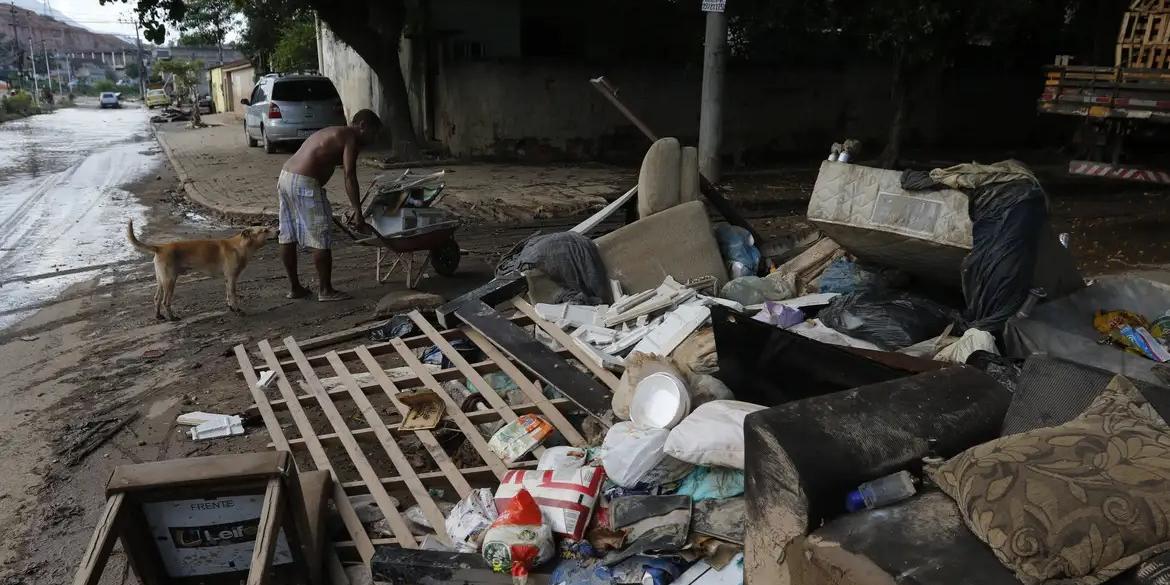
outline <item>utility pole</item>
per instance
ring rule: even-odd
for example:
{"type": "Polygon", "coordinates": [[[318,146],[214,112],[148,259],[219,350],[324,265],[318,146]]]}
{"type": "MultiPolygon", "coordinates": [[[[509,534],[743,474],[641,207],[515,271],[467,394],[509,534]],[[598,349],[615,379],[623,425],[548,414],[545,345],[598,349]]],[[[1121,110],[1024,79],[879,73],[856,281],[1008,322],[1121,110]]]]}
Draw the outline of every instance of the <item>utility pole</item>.
{"type": "Polygon", "coordinates": [[[36,64],[34,43],[31,24],[29,25],[29,51],[30,61],[32,68],[32,79],[34,87],[34,103],[39,103],[41,98],[39,90],[39,85],[36,74],[36,64]]]}
{"type": "Polygon", "coordinates": [[[140,98],[145,100],[146,90],[146,86],[145,86],[147,74],[143,60],[142,47],[139,31],[139,23],[137,19],[133,19],[136,35],[137,58],[139,73],[140,98]]]}
{"type": "MultiPolygon", "coordinates": [[[[46,46],[45,40],[42,37],[42,51],[44,55],[47,87],[50,92],[52,92],[53,87],[52,80],[53,82],[49,57],[46,46]]],[[[58,94],[59,92],[59,86],[58,88],[58,94]]]]}
{"type": "Polygon", "coordinates": [[[10,4],[11,25],[13,32],[12,38],[17,60],[18,78],[23,79],[24,71],[24,59],[23,52],[20,46],[18,35],[18,31],[16,17],[17,11],[13,0],[10,4]]]}
{"type": "Polygon", "coordinates": [[[700,171],[711,183],[718,183],[720,176],[720,160],[719,155],[722,141],[723,125],[722,109],[727,45],[727,23],[725,10],[725,0],[703,0],[702,8],[706,15],[706,29],[705,33],[700,126],[698,150],[700,171]]]}

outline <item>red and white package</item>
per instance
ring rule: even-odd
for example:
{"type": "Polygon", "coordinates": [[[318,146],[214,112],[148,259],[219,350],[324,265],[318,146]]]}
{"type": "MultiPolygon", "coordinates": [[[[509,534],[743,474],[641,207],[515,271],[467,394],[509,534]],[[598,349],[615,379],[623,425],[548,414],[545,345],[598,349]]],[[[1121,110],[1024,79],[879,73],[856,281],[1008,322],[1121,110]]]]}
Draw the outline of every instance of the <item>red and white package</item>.
{"type": "Polygon", "coordinates": [[[548,525],[543,523],[541,511],[531,494],[522,488],[484,534],[483,555],[494,571],[511,573],[514,585],[524,585],[531,569],[551,559],[556,551],[551,530],[548,525]]]}
{"type": "Polygon", "coordinates": [[[555,533],[571,540],[581,540],[584,536],[594,509],[605,475],[603,468],[588,466],[583,468],[536,471],[513,470],[506,473],[495,495],[497,509],[504,510],[519,492],[527,490],[539,505],[544,521],[555,533]]]}

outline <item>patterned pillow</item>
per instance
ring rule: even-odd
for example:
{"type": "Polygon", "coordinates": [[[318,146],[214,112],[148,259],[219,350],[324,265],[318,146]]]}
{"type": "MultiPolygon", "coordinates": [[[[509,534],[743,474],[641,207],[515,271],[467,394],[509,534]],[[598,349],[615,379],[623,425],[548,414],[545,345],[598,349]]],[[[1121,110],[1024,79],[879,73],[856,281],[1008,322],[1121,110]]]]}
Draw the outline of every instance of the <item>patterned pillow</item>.
{"type": "Polygon", "coordinates": [[[958,503],[967,526],[992,549],[998,559],[1028,585],[1052,579],[1076,585],[1096,585],[1170,547],[1170,428],[1127,379],[1117,376],[1097,399],[1078,417],[1064,424],[1004,437],[967,450],[930,472],[938,486],[958,503]]]}

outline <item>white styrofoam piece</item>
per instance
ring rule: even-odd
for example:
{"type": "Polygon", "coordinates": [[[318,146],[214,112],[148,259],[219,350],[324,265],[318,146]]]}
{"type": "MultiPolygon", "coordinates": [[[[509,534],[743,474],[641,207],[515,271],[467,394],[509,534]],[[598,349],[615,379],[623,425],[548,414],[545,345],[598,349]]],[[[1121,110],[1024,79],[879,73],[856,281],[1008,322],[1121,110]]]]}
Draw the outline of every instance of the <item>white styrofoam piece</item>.
{"type": "Polygon", "coordinates": [[[608,305],[589,306],[585,305],[553,304],[537,303],[535,307],[536,312],[542,319],[559,324],[562,328],[566,325],[573,327],[579,327],[585,325],[600,325],[608,309],[608,305]]]}
{"type": "Polygon", "coordinates": [[[797,308],[801,308],[809,306],[827,305],[831,300],[840,295],[837,293],[816,293],[785,300],[779,302],[790,307],[797,308]]]}
{"type": "Polygon", "coordinates": [[[705,306],[688,304],[680,306],[666,315],[662,324],[656,327],[641,341],[635,346],[633,351],[649,354],[664,356],[669,356],[689,335],[710,318],[710,309],[705,306]]]}
{"type": "Polygon", "coordinates": [[[615,304],[619,302],[625,295],[621,284],[619,280],[614,279],[610,279],[611,293],[615,304]]]}
{"type": "Polygon", "coordinates": [[[741,303],[731,300],[699,294],[698,297],[701,301],[709,306],[716,304],[726,307],[737,312],[744,312],[745,308],[741,303]]]}
{"type": "Polygon", "coordinates": [[[211,419],[191,429],[189,433],[193,440],[200,440],[244,434],[243,422],[241,416],[215,415],[211,419]]]}
{"type": "Polygon", "coordinates": [[[589,357],[598,365],[604,368],[622,370],[624,369],[624,360],[615,357],[601,351],[579,337],[574,336],[570,338],[580,347],[585,350],[589,357]]]}
{"type": "Polygon", "coordinates": [[[268,370],[262,371],[258,380],[258,386],[260,390],[267,389],[276,378],[275,372],[268,370]]]}
{"type": "Polygon", "coordinates": [[[706,561],[701,559],[692,566],[675,580],[671,585],[743,585],[744,579],[744,572],[743,565],[744,557],[743,553],[737,553],[723,569],[717,571],[706,561]]]}
{"type": "Polygon", "coordinates": [[[616,301],[609,310],[609,315],[618,315],[654,297],[657,293],[656,289],[651,289],[623,297],[620,301],[616,301]]]}
{"type": "Polygon", "coordinates": [[[594,345],[604,345],[612,343],[617,339],[619,335],[618,331],[608,328],[591,325],[583,325],[572,334],[594,345]]]}
{"type": "Polygon", "coordinates": [[[228,416],[227,415],[197,411],[178,415],[175,423],[182,426],[198,426],[210,420],[214,420],[218,417],[228,416]]]}
{"type": "Polygon", "coordinates": [[[653,329],[653,327],[644,325],[631,330],[623,335],[616,341],[600,350],[614,356],[620,355],[632,348],[649,334],[653,329]]]}

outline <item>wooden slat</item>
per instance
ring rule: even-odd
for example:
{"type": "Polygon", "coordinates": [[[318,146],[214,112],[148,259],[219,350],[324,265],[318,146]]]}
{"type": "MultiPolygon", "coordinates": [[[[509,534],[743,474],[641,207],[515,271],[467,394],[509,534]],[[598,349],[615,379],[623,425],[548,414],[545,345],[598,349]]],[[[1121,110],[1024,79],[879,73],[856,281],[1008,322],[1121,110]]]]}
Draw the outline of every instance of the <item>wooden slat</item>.
{"type": "Polygon", "coordinates": [[[586,447],[586,441],[569,421],[564,416],[556,406],[552,405],[540,388],[513,364],[502,352],[480,333],[469,328],[466,333],[469,340],[478,347],[490,360],[499,364],[502,372],[515,382],[520,389],[540,410],[561,433],[570,444],[577,447],[586,447]]]}
{"type": "Polygon", "coordinates": [[[245,585],[267,585],[269,581],[270,569],[278,541],[283,518],[284,500],[285,496],[282,484],[282,478],[276,477],[268,481],[260,515],[258,521],[257,531],[247,579],[245,585]]]}
{"type": "MultiPolygon", "coordinates": [[[[466,477],[477,478],[481,476],[491,476],[487,479],[496,479],[492,467],[481,466],[459,469],[460,474],[466,477]]],[[[440,471],[418,472],[419,479],[425,483],[446,480],[445,474],[440,471]]],[[[382,477],[380,482],[389,487],[397,487],[404,483],[402,476],[382,477]]],[[[355,493],[364,493],[365,485],[363,481],[354,481],[344,483],[347,490],[355,490],[355,493]]],[[[534,460],[528,459],[514,464],[516,468],[533,467],[538,463],[534,460]]]]}
{"type": "Polygon", "coordinates": [[[101,516],[89,543],[83,554],[82,560],[73,580],[73,585],[97,585],[100,581],[110,554],[119,536],[124,519],[125,493],[116,493],[108,498],[101,516]]]}
{"type": "MultiPolygon", "coordinates": [[[[302,352],[328,346],[360,337],[376,329],[387,322],[387,320],[371,322],[347,329],[329,333],[298,342],[302,352]]],[[[283,359],[289,356],[287,348],[281,346],[273,349],[276,356],[283,359]]]]}
{"type": "MultiPolygon", "coordinates": [[[[471,487],[439,443],[433,433],[429,430],[416,430],[415,435],[426,449],[440,469],[445,475],[462,499],[471,493],[471,487]]],[[[409,413],[410,409],[397,398],[398,389],[381,368],[374,358],[363,345],[354,349],[370,373],[381,386],[388,398],[404,419],[409,413]]]]}
{"type": "MultiPolygon", "coordinates": [[[[459,369],[454,367],[431,372],[432,377],[441,383],[452,380],[460,380],[465,378],[459,369]]],[[[473,364],[474,368],[482,374],[492,373],[502,370],[496,362],[489,360],[473,364]]],[[[422,381],[416,376],[396,380],[395,384],[400,388],[406,389],[424,386],[422,381]]],[[[362,391],[368,395],[380,391],[381,387],[377,383],[361,384],[362,391]]],[[[303,404],[312,402],[316,399],[310,394],[300,394],[297,399],[303,404]]],[[[270,400],[270,404],[275,410],[284,407],[285,403],[284,399],[270,400]]],[[[340,396],[346,394],[347,390],[340,388],[335,388],[328,391],[330,396],[340,396]]],[[[573,357],[568,350],[562,349],[555,353],[562,357],[573,357]]]]}
{"type": "Polygon", "coordinates": [[[473,384],[478,391],[488,402],[490,406],[500,412],[505,422],[515,421],[517,417],[510,407],[499,395],[493,386],[485,380],[447,340],[416,311],[412,311],[409,316],[419,329],[429,336],[434,343],[448,360],[473,384]]]}
{"type": "Polygon", "coordinates": [[[533,320],[533,322],[569,351],[604,384],[612,391],[617,388],[619,380],[613,373],[598,365],[559,327],[540,318],[536,313],[534,308],[525,301],[517,297],[512,302],[516,308],[533,320]]]}
{"type": "Polygon", "coordinates": [[[259,386],[259,382],[243,344],[234,347],[236,357],[256,407],[259,411],[267,429],[277,450],[291,451],[290,445],[284,434],[279,420],[276,416],[267,396],[259,386]]]}
{"type": "Polygon", "coordinates": [[[369,485],[371,495],[387,521],[396,539],[406,548],[418,548],[410,530],[401,515],[394,500],[387,494],[378,477],[358,444],[352,435],[344,419],[320,383],[314,371],[292,337],[285,337],[284,342],[311,391],[316,396],[321,409],[339,437],[351,461],[360,475],[369,485]]]}
{"type": "MultiPolygon", "coordinates": [[[[429,337],[425,335],[418,335],[400,339],[409,347],[416,348],[432,345],[429,337]]],[[[367,345],[367,348],[371,354],[377,356],[394,353],[394,348],[387,342],[367,345]]],[[[308,364],[314,367],[323,367],[329,364],[323,353],[307,358],[308,364]]],[[[348,363],[358,361],[356,353],[351,349],[337,352],[344,362],[348,363]]],[[[288,372],[296,371],[299,367],[294,360],[277,361],[281,370],[288,372]]],[[[519,314],[508,317],[518,326],[531,325],[531,319],[525,315],[519,314]]],[[[443,336],[452,339],[462,337],[461,331],[457,329],[449,329],[441,332],[443,336]]],[[[270,366],[257,366],[256,371],[267,369],[274,369],[270,366]]]]}
{"type": "MultiPolygon", "coordinates": [[[[492,408],[463,414],[475,425],[502,420],[498,412],[492,408]]],[[[539,412],[539,408],[533,404],[524,404],[511,407],[518,414],[525,414],[539,412]]],[[[351,429],[351,433],[357,438],[363,438],[374,433],[373,429],[368,428],[351,429]]],[[[334,433],[324,433],[316,436],[322,442],[339,442],[338,434],[334,433]]],[[[572,405],[571,401],[563,398],[551,399],[549,403],[556,407],[568,407],[572,405]]],[[[299,438],[288,439],[289,446],[294,448],[303,449],[306,440],[299,438]]],[[[400,423],[387,425],[387,429],[394,433],[402,433],[400,423]]],[[[274,443],[269,443],[267,447],[275,447],[274,443]]]]}
{"type": "Polygon", "coordinates": [[[501,459],[494,454],[488,446],[486,441],[475,426],[461,410],[461,405],[455,402],[441,385],[425,370],[417,357],[401,340],[392,340],[391,343],[409,367],[417,371],[420,378],[426,387],[438,394],[445,404],[447,413],[465,435],[487,465],[492,468],[498,478],[502,479],[507,469],[501,459]]]}
{"type": "MultiPolygon", "coordinates": [[[[333,497],[340,516],[351,536],[357,544],[358,551],[363,561],[368,563],[373,557],[374,551],[364,528],[344,490],[339,476],[329,460],[312,426],[299,402],[295,400],[295,395],[284,371],[275,369],[278,360],[267,340],[261,340],[258,346],[265,360],[276,373],[276,383],[280,393],[289,404],[289,411],[307,447],[316,469],[330,472],[333,488],[333,497]]],[[[272,425],[268,425],[270,433],[275,429],[279,432],[279,421],[272,425]]]]}
{"type": "MultiPolygon", "coordinates": [[[[379,442],[398,472],[404,479],[404,483],[433,529],[440,541],[449,546],[453,544],[445,530],[439,528],[445,525],[445,517],[418,478],[411,464],[393,437],[386,428],[386,424],[365,395],[361,392],[352,376],[335,352],[329,352],[326,356],[344,384],[350,391],[350,396],[367,422],[374,430],[379,442]]],[[[379,485],[381,487],[380,479],[376,479],[379,485]]],[[[457,473],[455,477],[462,479],[457,473]]]]}

